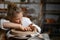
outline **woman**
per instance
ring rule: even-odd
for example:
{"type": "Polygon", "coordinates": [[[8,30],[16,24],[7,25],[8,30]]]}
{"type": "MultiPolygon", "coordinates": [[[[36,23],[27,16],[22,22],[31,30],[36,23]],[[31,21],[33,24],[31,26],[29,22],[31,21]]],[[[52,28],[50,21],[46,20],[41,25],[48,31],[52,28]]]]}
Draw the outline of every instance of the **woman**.
{"type": "Polygon", "coordinates": [[[29,18],[25,17],[23,17],[23,13],[24,13],[21,8],[17,7],[16,4],[12,3],[9,3],[8,6],[8,10],[7,17],[6,17],[3,19],[1,19],[1,25],[0,23],[1,27],[0,28],[7,31],[8,29],[9,31],[7,33],[11,30],[9,29],[14,29],[22,31],[36,31],[40,33],[41,31],[41,30],[38,26],[31,22],[29,18]]]}

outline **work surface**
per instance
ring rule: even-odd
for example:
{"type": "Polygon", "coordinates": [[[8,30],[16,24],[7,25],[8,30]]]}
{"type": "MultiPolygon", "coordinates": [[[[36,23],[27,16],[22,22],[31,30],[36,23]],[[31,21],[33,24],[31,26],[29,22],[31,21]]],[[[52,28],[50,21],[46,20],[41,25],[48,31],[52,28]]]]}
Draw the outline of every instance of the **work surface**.
{"type": "MultiPolygon", "coordinates": [[[[27,38],[27,40],[40,40],[42,37],[44,40],[51,40],[49,39],[49,35],[47,33],[43,33],[43,34],[35,35],[35,37],[34,37],[34,34],[33,34],[34,32],[32,33],[32,32],[27,32],[29,34],[32,33],[33,37],[30,37],[28,36],[28,37],[26,37],[24,36],[25,38],[27,38]]],[[[23,32],[19,32],[19,34],[18,34],[19,36],[13,36],[14,38],[20,39],[22,37],[20,36],[21,34],[20,33],[22,33],[23,34],[23,32]]],[[[1,40],[1,35],[0,35],[0,40],[1,40]]],[[[24,31],[24,35],[26,35],[24,31]]],[[[16,30],[15,32],[17,32],[16,30]]],[[[15,33],[17,35],[17,33],[15,33]]],[[[23,36],[22,36],[23,37],[23,36]]]]}
{"type": "Polygon", "coordinates": [[[17,38],[17,39],[27,39],[27,40],[40,40],[41,38],[45,40],[51,40],[49,39],[49,35],[47,33],[39,34],[39,33],[35,33],[35,32],[21,32],[21,31],[15,31],[15,30],[12,30],[13,34],[14,34],[12,37],[17,38]],[[15,35],[15,36],[14,35],[15,35]]]}
{"type": "Polygon", "coordinates": [[[44,37],[42,38],[41,38],[38,36],[32,37],[25,39],[20,39],[20,37],[14,37],[15,39],[26,40],[44,40],[42,39],[46,40],[50,40],[48,34],[44,33],[45,34],[40,34],[44,37]]]}

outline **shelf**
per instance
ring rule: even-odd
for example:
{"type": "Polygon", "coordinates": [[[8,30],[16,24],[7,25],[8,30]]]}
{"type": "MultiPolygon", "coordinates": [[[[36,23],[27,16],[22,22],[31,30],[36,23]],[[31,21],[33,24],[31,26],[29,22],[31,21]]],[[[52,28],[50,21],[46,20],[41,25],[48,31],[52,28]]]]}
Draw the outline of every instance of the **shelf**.
{"type": "Polygon", "coordinates": [[[52,25],[50,24],[54,25],[57,24],[55,25],[60,25],[60,23],[44,23],[42,24],[47,24],[52,25]]]}
{"type": "Polygon", "coordinates": [[[57,34],[55,32],[57,31],[59,34],[60,24],[60,18],[59,20],[60,16],[60,10],[56,10],[58,9],[54,10],[54,7],[53,9],[53,10],[49,10],[49,6],[52,5],[53,5],[52,7],[56,6],[55,5],[60,5],[60,0],[59,1],[57,0],[45,0],[43,1],[44,3],[43,7],[42,5],[43,9],[42,7],[43,16],[42,19],[43,17],[42,28],[42,32],[44,33],[45,32],[49,32],[51,34],[53,31],[53,34],[57,34]],[[53,19],[54,17],[54,20],[46,20],[46,18],[49,18],[53,19]],[[48,4],[49,5],[48,8],[48,10],[46,10],[46,5],[48,4]],[[56,21],[55,19],[56,17],[54,16],[58,16],[57,19],[56,21]],[[50,17],[50,16],[51,16],[52,17],[50,17]]]}
{"type": "Polygon", "coordinates": [[[44,2],[47,4],[60,4],[60,2],[44,2]]]}
{"type": "Polygon", "coordinates": [[[47,14],[58,15],[60,15],[60,10],[45,10],[44,13],[47,14]]]}
{"type": "Polygon", "coordinates": [[[45,3],[50,4],[60,4],[60,0],[45,0],[45,3]]]}
{"type": "Polygon", "coordinates": [[[6,13],[7,11],[7,9],[1,9],[0,7],[0,13],[6,13]]]}
{"type": "Polygon", "coordinates": [[[60,28],[60,23],[43,23],[43,26],[46,27],[58,28],[60,28]]]}
{"type": "MultiPolygon", "coordinates": [[[[32,2],[15,2],[13,3],[20,4],[38,4],[40,3],[32,2]]],[[[0,4],[5,4],[3,3],[7,4],[10,2],[7,1],[5,2],[1,2],[0,4]]]]}
{"type": "Polygon", "coordinates": [[[0,2],[0,4],[4,4],[4,2],[0,2]]]}
{"type": "Polygon", "coordinates": [[[48,23],[44,21],[43,24],[44,24],[48,25],[46,24],[51,25],[60,25],[60,22],[56,22],[48,23]]]}

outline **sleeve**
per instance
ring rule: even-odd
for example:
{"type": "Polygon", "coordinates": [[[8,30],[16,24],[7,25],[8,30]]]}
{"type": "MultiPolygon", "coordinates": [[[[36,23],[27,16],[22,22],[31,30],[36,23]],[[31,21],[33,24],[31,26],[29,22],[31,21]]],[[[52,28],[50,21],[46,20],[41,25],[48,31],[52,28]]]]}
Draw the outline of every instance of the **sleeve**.
{"type": "Polygon", "coordinates": [[[27,20],[26,19],[28,26],[33,23],[31,21],[28,17],[27,20]]]}
{"type": "Polygon", "coordinates": [[[41,33],[41,29],[38,25],[34,24],[32,25],[37,28],[38,32],[41,33]]]}
{"type": "Polygon", "coordinates": [[[29,18],[24,17],[22,21],[23,28],[24,27],[28,27],[31,23],[32,25],[32,23],[29,18]]]}
{"type": "Polygon", "coordinates": [[[40,34],[41,32],[41,28],[37,25],[31,22],[31,21],[28,17],[27,21],[28,25],[33,24],[32,26],[35,26],[40,34]]]}
{"type": "Polygon", "coordinates": [[[6,22],[10,22],[4,19],[1,19],[0,22],[0,28],[4,30],[8,30],[8,29],[3,27],[3,23],[6,22]]]}

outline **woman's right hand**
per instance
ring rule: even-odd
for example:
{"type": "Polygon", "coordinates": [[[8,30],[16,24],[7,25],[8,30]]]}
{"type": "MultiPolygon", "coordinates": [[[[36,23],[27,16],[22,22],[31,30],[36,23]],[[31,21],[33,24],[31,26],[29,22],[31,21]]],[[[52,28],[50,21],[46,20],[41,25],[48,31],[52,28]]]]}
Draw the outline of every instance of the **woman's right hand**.
{"type": "Polygon", "coordinates": [[[33,30],[29,27],[23,27],[21,24],[20,26],[20,30],[23,31],[31,31],[33,30]]]}
{"type": "Polygon", "coordinates": [[[21,30],[24,31],[31,31],[33,30],[29,27],[21,27],[21,30]]]}

